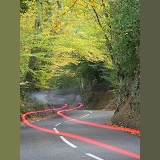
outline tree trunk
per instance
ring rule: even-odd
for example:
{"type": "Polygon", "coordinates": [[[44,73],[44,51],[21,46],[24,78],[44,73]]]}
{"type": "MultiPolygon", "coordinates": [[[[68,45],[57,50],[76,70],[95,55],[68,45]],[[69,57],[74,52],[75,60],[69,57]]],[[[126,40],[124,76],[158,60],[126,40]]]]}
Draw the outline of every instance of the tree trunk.
{"type": "Polygon", "coordinates": [[[57,4],[59,9],[61,9],[63,7],[63,3],[59,0],[57,0],[57,4]]]}

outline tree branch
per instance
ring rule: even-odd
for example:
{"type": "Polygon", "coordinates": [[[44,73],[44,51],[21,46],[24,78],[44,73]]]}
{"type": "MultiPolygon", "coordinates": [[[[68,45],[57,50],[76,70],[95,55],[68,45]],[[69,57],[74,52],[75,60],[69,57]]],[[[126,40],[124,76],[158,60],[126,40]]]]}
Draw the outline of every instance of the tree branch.
{"type": "Polygon", "coordinates": [[[64,15],[72,9],[77,2],[77,0],[75,0],[71,7],[65,12],[60,16],[63,16],[64,15]]]}
{"type": "Polygon", "coordinates": [[[107,19],[108,15],[107,10],[106,11],[106,6],[104,0],[100,0],[102,1],[102,5],[104,9],[104,13],[107,19]]]}
{"type": "MultiPolygon", "coordinates": [[[[112,52],[113,50],[111,45],[109,41],[109,39],[105,32],[104,28],[101,23],[99,16],[96,10],[92,4],[91,5],[91,6],[96,16],[97,20],[98,23],[104,33],[104,34],[106,41],[106,45],[110,53],[110,56],[112,61],[115,65],[117,72],[120,70],[121,70],[120,64],[115,60],[117,59],[113,56],[112,52]]],[[[102,0],[102,2],[104,6],[105,7],[106,7],[104,1],[102,0]]],[[[107,19],[108,15],[107,13],[106,13],[107,18],[106,16],[107,19]]]]}

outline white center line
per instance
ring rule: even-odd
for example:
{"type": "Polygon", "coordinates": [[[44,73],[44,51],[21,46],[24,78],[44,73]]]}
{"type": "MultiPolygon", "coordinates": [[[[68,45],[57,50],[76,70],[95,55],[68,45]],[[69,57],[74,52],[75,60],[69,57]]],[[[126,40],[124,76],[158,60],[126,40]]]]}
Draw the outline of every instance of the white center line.
{"type": "Polygon", "coordinates": [[[77,119],[71,119],[66,121],[65,122],[75,121],[77,119]]]}
{"type": "Polygon", "coordinates": [[[59,123],[54,126],[57,126],[61,124],[62,123],[59,123]]]}
{"type": "Polygon", "coordinates": [[[85,154],[97,160],[104,160],[92,154],[88,153],[85,154]]]}
{"type": "Polygon", "coordinates": [[[56,133],[60,133],[59,132],[56,128],[52,128],[54,129],[56,133]]]}
{"type": "Polygon", "coordinates": [[[92,111],[88,111],[91,113],[92,113],[92,111]]]}
{"type": "Polygon", "coordinates": [[[77,120],[75,119],[71,119],[69,120],[68,121],[68,122],[71,121],[77,120]]]}
{"type": "Polygon", "coordinates": [[[63,141],[69,145],[74,148],[76,148],[78,147],[74,145],[67,140],[62,136],[59,137],[63,140],[63,141]]]}
{"type": "Polygon", "coordinates": [[[83,118],[90,115],[91,114],[88,114],[81,117],[82,118],[83,118]]]}

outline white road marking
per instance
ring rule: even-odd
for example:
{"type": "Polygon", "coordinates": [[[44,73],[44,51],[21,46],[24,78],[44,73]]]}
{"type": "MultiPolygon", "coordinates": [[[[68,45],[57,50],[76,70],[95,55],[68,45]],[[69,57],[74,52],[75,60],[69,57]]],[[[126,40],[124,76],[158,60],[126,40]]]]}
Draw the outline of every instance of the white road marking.
{"type": "Polygon", "coordinates": [[[92,113],[92,111],[88,111],[91,113],[92,113]]]}
{"type": "Polygon", "coordinates": [[[62,123],[59,123],[54,126],[57,126],[61,124],[62,123]]]}
{"type": "Polygon", "coordinates": [[[76,119],[73,119],[65,121],[66,122],[74,121],[76,119]]]}
{"type": "Polygon", "coordinates": [[[91,114],[88,114],[81,117],[82,118],[83,118],[90,115],[91,114]]]}
{"type": "MultiPolygon", "coordinates": [[[[74,145],[67,140],[62,136],[59,136],[63,141],[69,145],[74,148],[76,148],[78,147],[74,145]]],[[[56,133],[60,133],[59,132],[56,128],[52,128],[54,129],[56,133]]]]}
{"type": "Polygon", "coordinates": [[[54,129],[56,133],[60,133],[59,132],[56,128],[52,128],[54,129]]]}
{"type": "Polygon", "coordinates": [[[63,141],[69,145],[74,148],[76,148],[78,147],[74,145],[67,140],[62,136],[59,137],[63,140],[63,141]]]}
{"type": "Polygon", "coordinates": [[[97,160],[103,160],[103,159],[96,156],[92,154],[88,153],[85,154],[97,160]]]}
{"type": "Polygon", "coordinates": [[[77,120],[75,119],[70,119],[72,120],[68,120],[68,122],[71,121],[77,120]]]}

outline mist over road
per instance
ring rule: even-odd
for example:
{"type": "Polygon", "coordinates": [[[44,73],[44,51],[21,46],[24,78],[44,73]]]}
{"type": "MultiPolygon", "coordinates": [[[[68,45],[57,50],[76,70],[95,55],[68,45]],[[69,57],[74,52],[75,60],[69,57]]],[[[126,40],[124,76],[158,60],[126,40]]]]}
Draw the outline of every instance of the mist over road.
{"type": "Polygon", "coordinates": [[[51,119],[39,122],[32,123],[31,126],[25,125],[20,126],[20,159],[23,160],[96,160],[130,160],[139,159],[140,149],[140,140],[139,136],[133,135],[129,133],[124,132],[107,128],[102,128],[94,126],[84,124],[76,122],[75,120],[94,123],[104,125],[106,119],[112,117],[114,111],[88,110],[79,109],[77,110],[72,110],[62,113],[71,119],[66,119],[60,116],[57,116],[51,119]]]}

